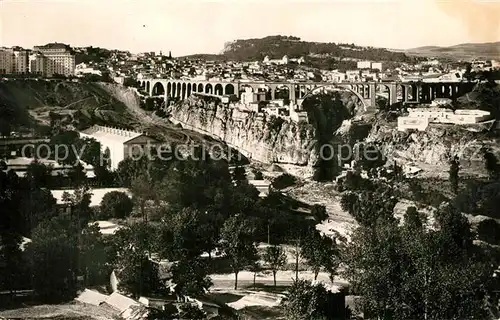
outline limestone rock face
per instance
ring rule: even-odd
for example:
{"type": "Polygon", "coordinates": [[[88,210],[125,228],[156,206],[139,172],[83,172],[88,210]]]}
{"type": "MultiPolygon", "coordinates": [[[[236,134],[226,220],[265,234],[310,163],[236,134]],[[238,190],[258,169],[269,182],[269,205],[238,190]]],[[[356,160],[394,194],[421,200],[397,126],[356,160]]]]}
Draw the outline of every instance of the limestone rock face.
{"type": "Polygon", "coordinates": [[[274,162],[305,166],[309,164],[314,152],[314,127],[304,122],[298,123],[266,115],[262,116],[254,112],[239,111],[238,109],[218,104],[197,98],[189,98],[173,106],[171,111],[172,119],[190,127],[195,130],[212,135],[224,141],[229,145],[236,148],[255,160],[267,163],[274,162]]]}
{"type": "Polygon", "coordinates": [[[395,128],[388,126],[378,125],[374,125],[366,140],[368,142],[378,145],[383,154],[389,159],[397,158],[409,161],[416,161],[432,165],[447,165],[451,157],[457,155],[461,160],[483,162],[481,148],[488,148],[498,155],[500,151],[498,139],[489,138],[483,133],[470,132],[457,127],[430,127],[424,132],[400,132],[395,128]]]}

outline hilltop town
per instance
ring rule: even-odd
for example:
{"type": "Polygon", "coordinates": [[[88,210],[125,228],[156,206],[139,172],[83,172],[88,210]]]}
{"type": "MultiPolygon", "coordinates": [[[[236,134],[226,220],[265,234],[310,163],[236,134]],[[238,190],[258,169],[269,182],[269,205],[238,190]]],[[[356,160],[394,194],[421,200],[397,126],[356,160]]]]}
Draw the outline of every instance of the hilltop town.
{"type": "Polygon", "coordinates": [[[500,61],[482,58],[465,60],[409,54],[351,44],[307,42],[289,35],[228,42],[221,54],[174,57],[172,52],[132,52],[54,43],[27,48],[0,48],[0,311],[0,319],[51,317],[106,319],[433,319],[458,318],[498,319],[498,310],[499,180],[500,61]]]}

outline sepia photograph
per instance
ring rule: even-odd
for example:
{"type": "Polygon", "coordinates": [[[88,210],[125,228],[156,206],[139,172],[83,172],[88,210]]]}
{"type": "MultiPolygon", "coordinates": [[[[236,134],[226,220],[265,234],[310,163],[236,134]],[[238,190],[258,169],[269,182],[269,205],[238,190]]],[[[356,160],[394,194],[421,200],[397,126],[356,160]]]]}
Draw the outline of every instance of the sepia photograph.
{"type": "Polygon", "coordinates": [[[0,320],[500,320],[500,0],[0,0],[0,320]]]}

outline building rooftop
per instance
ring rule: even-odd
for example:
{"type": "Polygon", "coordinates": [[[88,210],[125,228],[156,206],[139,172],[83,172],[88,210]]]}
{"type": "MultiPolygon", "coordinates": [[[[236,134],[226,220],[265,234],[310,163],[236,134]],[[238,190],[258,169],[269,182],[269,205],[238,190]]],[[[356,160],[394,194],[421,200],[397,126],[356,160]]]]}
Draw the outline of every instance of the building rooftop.
{"type": "Polygon", "coordinates": [[[142,133],[135,131],[127,130],[116,128],[104,126],[94,125],[94,126],[84,130],[80,133],[93,137],[98,141],[107,142],[103,144],[125,143],[142,135],[142,133]]]}
{"type": "MultiPolygon", "coordinates": [[[[90,190],[91,196],[91,201],[90,206],[99,206],[103,198],[107,193],[115,191],[119,192],[123,192],[130,196],[132,196],[130,192],[127,188],[99,188],[90,190]]],[[[56,204],[64,204],[62,197],[65,191],[70,194],[74,194],[74,190],[51,190],[52,195],[56,200],[56,204]]],[[[103,228],[106,229],[106,226],[103,228]]]]}
{"type": "Polygon", "coordinates": [[[54,42],[55,43],[49,43],[45,45],[37,46],[34,47],[36,51],[36,49],[70,49],[70,46],[68,45],[67,44],[54,42]]]}
{"type": "Polygon", "coordinates": [[[121,312],[122,312],[135,305],[135,306],[140,305],[139,303],[132,299],[116,292],[113,292],[104,302],[107,304],[121,312]]]}

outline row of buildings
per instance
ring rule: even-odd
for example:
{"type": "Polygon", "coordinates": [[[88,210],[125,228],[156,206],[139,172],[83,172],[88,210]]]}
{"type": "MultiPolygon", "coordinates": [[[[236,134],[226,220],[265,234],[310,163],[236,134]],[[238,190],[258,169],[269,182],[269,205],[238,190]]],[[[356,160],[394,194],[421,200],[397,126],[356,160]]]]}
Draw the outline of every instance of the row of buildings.
{"type": "Polygon", "coordinates": [[[474,131],[478,131],[487,128],[481,125],[487,124],[494,121],[491,112],[477,109],[459,109],[453,110],[451,107],[451,99],[437,98],[429,107],[409,108],[407,110],[407,115],[398,117],[398,130],[401,131],[415,130],[420,131],[424,131],[428,128],[430,124],[445,124],[465,126],[474,131]]]}
{"type": "Polygon", "coordinates": [[[55,75],[60,75],[69,76],[74,74],[75,68],[75,56],[72,50],[68,45],[60,43],[51,43],[41,46],[36,46],[31,50],[26,49],[19,47],[6,48],[4,47],[0,48],[0,75],[26,75],[31,74],[46,77],[51,77],[55,75]]]}

